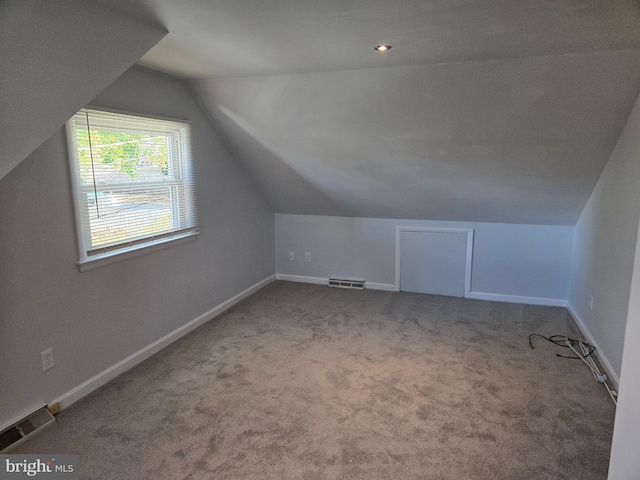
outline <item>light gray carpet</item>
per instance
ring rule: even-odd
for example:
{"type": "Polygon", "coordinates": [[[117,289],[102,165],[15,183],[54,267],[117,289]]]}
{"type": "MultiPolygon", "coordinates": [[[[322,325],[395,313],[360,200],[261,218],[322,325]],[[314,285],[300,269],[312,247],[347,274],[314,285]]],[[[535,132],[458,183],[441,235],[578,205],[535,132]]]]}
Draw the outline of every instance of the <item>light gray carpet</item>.
{"type": "Polygon", "coordinates": [[[527,342],[528,333],[578,335],[566,309],[488,302],[416,294],[332,289],[321,286],[276,282],[61,413],[55,426],[18,449],[16,453],[78,453],[82,479],[457,479],[606,479],[615,409],[603,386],[596,383],[583,362],[555,357],[560,348],[537,338],[532,351],[527,342]]]}

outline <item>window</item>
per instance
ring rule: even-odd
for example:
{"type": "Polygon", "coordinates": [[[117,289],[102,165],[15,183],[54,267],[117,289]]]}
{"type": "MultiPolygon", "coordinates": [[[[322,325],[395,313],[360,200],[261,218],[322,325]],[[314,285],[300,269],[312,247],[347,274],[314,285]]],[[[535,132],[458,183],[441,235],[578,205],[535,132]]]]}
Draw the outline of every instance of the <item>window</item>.
{"type": "Polygon", "coordinates": [[[82,109],[67,123],[80,251],[80,266],[101,260],[105,263],[111,263],[115,257],[126,253],[125,257],[132,256],[132,252],[197,235],[197,221],[194,182],[192,171],[190,135],[190,124],[182,121],[160,119],[92,109],[82,109]]]}

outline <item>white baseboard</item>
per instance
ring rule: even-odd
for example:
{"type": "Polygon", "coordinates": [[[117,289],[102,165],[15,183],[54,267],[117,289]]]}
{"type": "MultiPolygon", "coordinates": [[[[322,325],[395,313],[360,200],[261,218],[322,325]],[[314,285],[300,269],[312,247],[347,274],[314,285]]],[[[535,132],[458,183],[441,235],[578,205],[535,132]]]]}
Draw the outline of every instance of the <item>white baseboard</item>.
{"type": "Polygon", "coordinates": [[[396,289],[395,285],[389,284],[375,283],[369,282],[365,282],[365,287],[368,289],[376,290],[389,291],[396,291],[396,289]]]}
{"type": "Polygon", "coordinates": [[[191,321],[124,359],[116,364],[91,378],[59,397],[51,401],[49,405],[59,403],[62,409],[66,408],[108,382],[166,347],[193,330],[224,312],[248,296],[275,280],[277,276],[273,275],[250,287],[191,321]]]}
{"type": "Polygon", "coordinates": [[[475,299],[511,303],[516,303],[534,305],[567,307],[567,301],[562,299],[557,299],[537,297],[519,296],[503,294],[499,294],[479,292],[471,291],[468,298],[475,299]]]}
{"type": "MultiPolygon", "coordinates": [[[[282,274],[277,274],[276,277],[277,280],[289,281],[301,283],[317,284],[322,285],[328,285],[329,279],[327,278],[282,274]]],[[[391,291],[395,291],[395,285],[369,282],[365,282],[365,288],[375,290],[391,291]]]]}
{"type": "Polygon", "coordinates": [[[328,285],[328,278],[314,277],[283,274],[276,274],[276,279],[279,280],[295,282],[300,283],[306,283],[324,285],[328,285]]]}
{"type": "Polygon", "coordinates": [[[596,348],[595,355],[604,369],[607,376],[611,381],[616,391],[619,389],[619,377],[613,368],[610,362],[604,353],[600,348],[585,323],[573,307],[569,304],[567,304],[567,309],[573,318],[585,339],[596,348]]]}
{"type": "MultiPolygon", "coordinates": [[[[471,291],[468,298],[474,299],[513,303],[518,303],[536,305],[567,307],[567,301],[562,299],[556,299],[498,294],[471,291]]],[[[276,274],[276,279],[286,281],[324,285],[328,284],[328,278],[305,276],[282,274],[276,274]]],[[[389,291],[397,291],[396,286],[391,284],[386,284],[369,282],[365,282],[366,289],[389,291]]]]}

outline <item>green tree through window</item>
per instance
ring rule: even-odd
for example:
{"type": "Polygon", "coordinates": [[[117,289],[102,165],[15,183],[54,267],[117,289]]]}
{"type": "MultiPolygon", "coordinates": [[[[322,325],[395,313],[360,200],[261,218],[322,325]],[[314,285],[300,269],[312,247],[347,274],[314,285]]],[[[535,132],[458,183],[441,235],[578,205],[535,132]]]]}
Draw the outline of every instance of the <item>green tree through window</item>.
{"type": "Polygon", "coordinates": [[[76,197],[76,207],[81,228],[84,257],[88,257],[147,243],[186,232],[195,232],[196,226],[195,200],[190,153],[190,126],[184,122],[156,119],[89,109],[83,109],[68,123],[76,197]]]}

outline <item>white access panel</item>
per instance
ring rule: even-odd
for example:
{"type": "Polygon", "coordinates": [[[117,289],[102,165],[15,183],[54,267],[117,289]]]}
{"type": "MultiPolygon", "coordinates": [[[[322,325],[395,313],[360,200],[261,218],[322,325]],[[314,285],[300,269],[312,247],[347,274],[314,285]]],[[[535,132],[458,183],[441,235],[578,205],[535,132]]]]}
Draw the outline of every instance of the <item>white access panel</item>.
{"type": "Polygon", "coordinates": [[[465,297],[465,282],[467,266],[467,245],[468,235],[464,233],[411,231],[402,231],[400,237],[400,291],[461,297],[465,297]]]}

